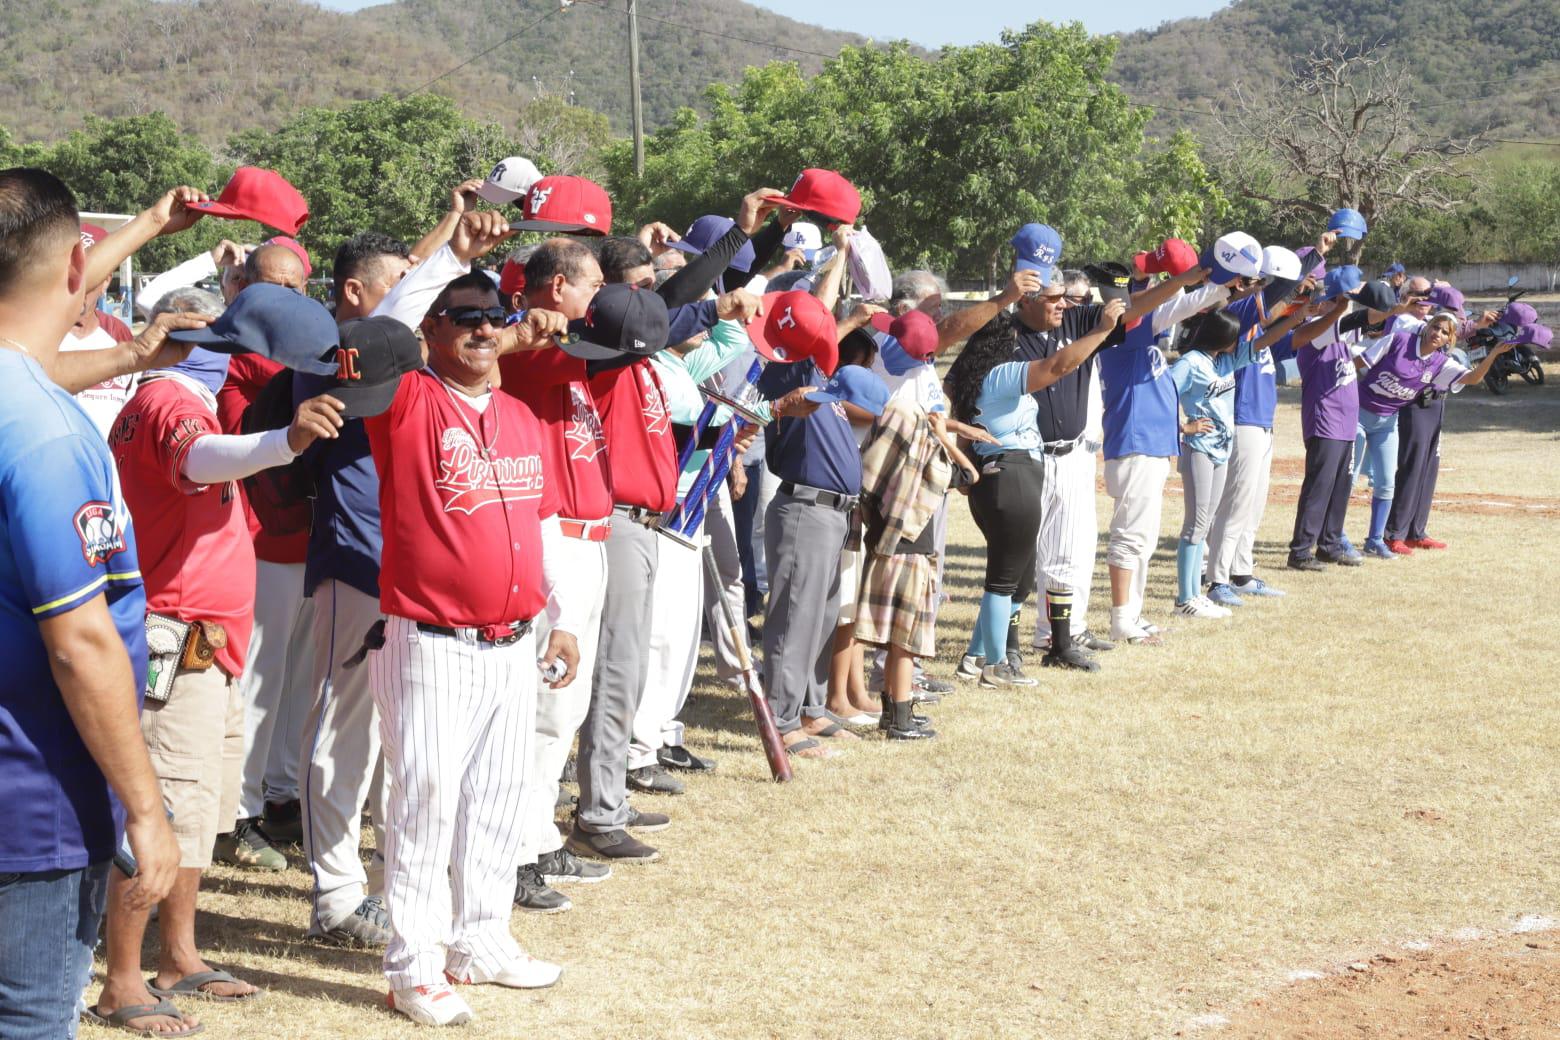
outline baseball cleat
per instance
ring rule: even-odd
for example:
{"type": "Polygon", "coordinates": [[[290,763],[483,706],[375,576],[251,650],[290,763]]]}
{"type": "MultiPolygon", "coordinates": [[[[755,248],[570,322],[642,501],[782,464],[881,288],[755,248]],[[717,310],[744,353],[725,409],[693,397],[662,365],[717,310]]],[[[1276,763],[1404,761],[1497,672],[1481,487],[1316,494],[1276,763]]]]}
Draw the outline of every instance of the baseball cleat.
{"type": "Polygon", "coordinates": [[[474,971],[464,979],[454,977],[447,972],[446,976],[452,984],[489,984],[518,989],[533,989],[548,988],[558,982],[563,970],[561,966],[526,955],[508,965],[497,973],[489,974],[474,971]]]}
{"type": "Polygon", "coordinates": [[[243,868],[266,871],[279,871],[287,869],[286,857],[276,849],[260,826],[258,817],[237,820],[231,832],[217,835],[213,850],[213,859],[219,862],[243,868]]]}
{"type": "Polygon", "coordinates": [[[582,856],[624,862],[652,862],[660,856],[658,850],[629,835],[626,830],[618,829],[602,833],[584,832],[576,826],[566,840],[565,845],[572,852],[582,856]]]}
{"type": "Polygon", "coordinates": [[[1447,548],[1447,543],[1427,536],[1416,538],[1407,539],[1407,544],[1413,548],[1420,549],[1439,550],[1447,548]]]}
{"type": "Polygon", "coordinates": [[[518,869],[514,904],[521,909],[537,914],[552,914],[566,912],[573,907],[568,897],[549,887],[537,863],[522,864],[518,869]]]}
{"type": "Polygon", "coordinates": [[[1217,605],[1204,596],[1198,596],[1176,604],[1175,611],[1178,615],[1195,618],[1206,619],[1218,619],[1230,617],[1233,612],[1227,608],[1217,605]]]}
{"type": "Polygon", "coordinates": [[[955,674],[956,678],[963,680],[977,680],[985,663],[984,656],[966,654],[962,656],[960,663],[956,669],[955,674]]]}
{"type": "Polygon", "coordinates": [[[1100,665],[1085,651],[1075,644],[1045,654],[1041,659],[1041,667],[1063,668],[1087,672],[1098,672],[1100,665]]]}
{"type": "Polygon", "coordinates": [[[310,938],[346,945],[377,947],[386,945],[391,937],[389,918],[381,900],[378,896],[365,898],[353,912],[335,925],[327,927],[317,924],[311,926],[306,934],[310,938]]]}
{"type": "Polygon", "coordinates": [[[1114,644],[1097,636],[1091,630],[1086,629],[1072,638],[1074,645],[1082,650],[1094,652],[1105,652],[1115,649],[1114,644]]]}
{"type": "Polygon", "coordinates": [[[1412,555],[1413,549],[1408,542],[1402,539],[1390,539],[1385,542],[1386,547],[1395,555],[1404,556],[1412,555]]]}
{"type": "Polygon", "coordinates": [[[1219,583],[1211,586],[1208,590],[1206,598],[1218,606],[1230,608],[1242,606],[1244,601],[1234,590],[1231,585],[1224,583],[1219,583]]]}
{"type": "Polygon", "coordinates": [[[581,859],[563,847],[539,856],[537,865],[545,882],[550,886],[569,883],[594,884],[611,878],[611,868],[605,864],[596,863],[581,859]]]}
{"type": "MultiPolygon", "coordinates": [[[[1344,550],[1336,553],[1325,550],[1318,550],[1315,557],[1324,563],[1328,563],[1353,567],[1362,565],[1362,557],[1358,551],[1354,550],[1352,546],[1347,546],[1344,550]]],[[[1368,552],[1370,543],[1368,539],[1366,544],[1368,552]]]]}
{"type": "Polygon", "coordinates": [[[682,795],[686,789],[683,782],[672,776],[661,766],[657,764],[627,770],[626,776],[627,786],[630,790],[646,793],[673,795],[682,795]]]}
{"type": "Polygon", "coordinates": [[[401,1013],[419,1025],[438,1026],[464,1025],[474,1020],[474,1014],[468,1004],[448,984],[438,984],[393,990],[387,995],[387,1004],[391,1010],[401,1013]]]}
{"type": "Polygon", "coordinates": [[[983,666],[978,685],[987,688],[1001,688],[1015,686],[1038,686],[1037,680],[1030,678],[1005,660],[992,665],[983,666]]]}
{"type": "Polygon", "coordinates": [[[642,812],[630,804],[628,808],[629,817],[625,826],[647,832],[653,832],[667,829],[670,825],[671,820],[668,814],[656,812],[642,812]]]}
{"type": "Polygon", "coordinates": [[[1244,583],[1234,583],[1233,588],[1237,594],[1244,597],[1249,596],[1274,598],[1286,596],[1285,592],[1272,587],[1260,578],[1253,577],[1244,583]]]}
{"type": "MultiPolygon", "coordinates": [[[[696,756],[681,745],[669,745],[657,750],[657,761],[663,768],[695,772],[713,771],[716,767],[715,761],[696,756]]],[[[740,679],[737,689],[742,689],[740,679]]]]}
{"type": "Polygon", "coordinates": [[[1396,554],[1388,546],[1384,540],[1376,538],[1367,538],[1362,548],[1365,554],[1375,558],[1388,560],[1396,558],[1396,554]]]}
{"type": "Polygon", "coordinates": [[[1326,569],[1325,564],[1313,555],[1309,554],[1291,554],[1286,561],[1286,566],[1290,569],[1313,572],[1319,572],[1326,569]]]}

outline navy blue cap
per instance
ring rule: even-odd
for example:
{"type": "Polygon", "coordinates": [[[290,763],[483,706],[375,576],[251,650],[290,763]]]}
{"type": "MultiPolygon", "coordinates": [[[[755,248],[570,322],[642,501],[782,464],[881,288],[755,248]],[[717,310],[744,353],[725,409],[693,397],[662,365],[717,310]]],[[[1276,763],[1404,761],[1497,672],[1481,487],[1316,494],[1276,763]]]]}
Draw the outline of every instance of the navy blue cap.
{"type": "Polygon", "coordinates": [[[603,360],[628,355],[647,357],[666,348],[670,325],[668,311],[664,301],[656,292],[625,283],[614,283],[603,286],[592,299],[584,318],[569,322],[567,336],[558,337],[558,344],[567,354],[587,360],[603,360]]]}
{"type": "Polygon", "coordinates": [[[819,404],[838,403],[851,403],[875,416],[881,414],[889,401],[889,392],[882,380],[869,370],[861,366],[847,365],[839,368],[823,388],[805,395],[805,400],[819,404]]]}
{"type": "Polygon", "coordinates": [[[334,375],[338,369],[335,353],[340,341],[337,323],[325,306],[287,287],[257,282],[242,290],[220,317],[204,328],[170,331],[169,338],[194,344],[222,353],[255,353],[301,372],[318,375],[334,375]]]}
{"type": "Polygon", "coordinates": [[[1045,224],[1032,223],[1022,226],[1010,241],[1016,252],[1016,267],[1020,270],[1033,270],[1039,272],[1043,283],[1049,286],[1055,277],[1055,265],[1061,257],[1063,246],[1062,236],[1053,228],[1045,224]]]}
{"type": "MultiPolygon", "coordinates": [[[[717,241],[726,235],[735,224],[735,219],[712,214],[698,217],[679,241],[670,243],[671,247],[693,255],[703,254],[717,241]]],[[[753,244],[748,240],[737,252],[728,266],[749,273],[756,258],[753,244]]]]}

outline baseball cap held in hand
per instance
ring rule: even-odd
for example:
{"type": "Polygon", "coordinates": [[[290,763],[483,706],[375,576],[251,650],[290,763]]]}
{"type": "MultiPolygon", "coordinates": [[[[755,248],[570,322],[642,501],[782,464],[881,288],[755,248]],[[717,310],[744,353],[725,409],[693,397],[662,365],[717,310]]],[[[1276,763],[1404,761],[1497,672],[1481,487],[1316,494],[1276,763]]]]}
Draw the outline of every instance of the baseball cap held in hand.
{"type": "Polygon", "coordinates": [[[1055,266],[1061,256],[1063,248],[1063,237],[1053,228],[1045,224],[1032,223],[1022,226],[1010,241],[1016,252],[1016,266],[1018,270],[1033,270],[1040,274],[1042,283],[1049,286],[1056,276],[1055,266]]]}
{"type": "Polygon", "coordinates": [[[912,310],[896,317],[884,312],[873,314],[869,322],[873,328],[893,338],[909,356],[921,362],[935,354],[939,341],[936,325],[930,316],[919,310],[912,310]]]}
{"type": "Polygon", "coordinates": [[[506,205],[521,199],[542,176],[539,170],[528,158],[513,156],[502,160],[495,165],[476,194],[481,198],[495,205],[506,205]]]}
{"type": "Polygon", "coordinates": [[[802,171],[787,194],[773,201],[790,208],[815,213],[841,224],[854,224],[860,213],[861,203],[859,192],[851,182],[838,172],[824,169],[810,168],[802,171]]]}
{"type": "Polygon", "coordinates": [[[1190,244],[1180,238],[1166,238],[1156,250],[1136,253],[1133,259],[1133,266],[1139,275],[1162,273],[1177,276],[1199,265],[1196,250],[1190,244]]]}
{"type": "Polygon", "coordinates": [[[570,355],[587,360],[606,360],[627,354],[646,358],[666,348],[669,331],[669,315],[664,301],[656,292],[625,283],[614,283],[603,286],[592,299],[584,318],[569,322],[568,335],[558,338],[559,347],[570,355]]]}
{"type": "Polygon", "coordinates": [[[804,395],[807,401],[820,404],[847,403],[855,405],[875,416],[880,415],[886,406],[890,396],[887,387],[879,377],[863,366],[847,365],[840,368],[823,388],[804,395]]]}
{"type": "MultiPolygon", "coordinates": [[[[679,240],[668,244],[672,248],[691,255],[701,255],[727,234],[735,224],[735,219],[713,214],[707,214],[696,219],[679,240]]],[[[751,240],[743,243],[727,266],[749,273],[756,258],[751,240]]]]}
{"type": "Polygon", "coordinates": [[[788,363],[811,359],[826,376],[832,374],[838,362],[837,326],[831,314],[819,299],[806,291],[792,291],[767,294],[763,297],[763,313],[745,327],[758,353],[767,360],[788,363]]]}
{"type": "Polygon", "coordinates": [[[295,236],[309,218],[308,204],[301,194],[277,172],[259,167],[239,167],[215,201],[194,204],[192,208],[211,216],[235,219],[252,220],[295,236]]]}
{"type": "Polygon", "coordinates": [[[219,317],[203,328],[169,331],[169,339],[196,344],[220,353],[256,353],[302,373],[332,376],[339,370],[335,355],[340,342],[339,330],[331,313],[321,304],[289,288],[268,283],[256,283],[245,287],[219,317]]]}
{"type": "Polygon", "coordinates": [[[510,225],[513,229],[547,231],[570,234],[608,235],[612,221],[612,205],[606,191],[593,181],[578,176],[556,175],[541,178],[534,183],[525,197],[523,219],[510,225]]]}
{"type": "Polygon", "coordinates": [[[424,366],[421,344],[411,329],[393,317],[384,315],[347,321],[340,326],[340,342],[336,352],[336,373],[326,391],[345,405],[344,415],[350,419],[380,415],[390,406],[403,375],[420,369],[424,366]]]}
{"type": "Polygon", "coordinates": [[[1130,302],[1130,284],[1132,273],[1123,265],[1113,261],[1086,265],[1083,269],[1100,296],[1102,304],[1115,299],[1130,302]]]}
{"type": "Polygon", "coordinates": [[[1216,284],[1226,284],[1238,276],[1253,278],[1259,277],[1262,253],[1261,245],[1249,234],[1236,231],[1220,237],[1201,259],[1201,264],[1211,270],[1210,280],[1216,284]]]}

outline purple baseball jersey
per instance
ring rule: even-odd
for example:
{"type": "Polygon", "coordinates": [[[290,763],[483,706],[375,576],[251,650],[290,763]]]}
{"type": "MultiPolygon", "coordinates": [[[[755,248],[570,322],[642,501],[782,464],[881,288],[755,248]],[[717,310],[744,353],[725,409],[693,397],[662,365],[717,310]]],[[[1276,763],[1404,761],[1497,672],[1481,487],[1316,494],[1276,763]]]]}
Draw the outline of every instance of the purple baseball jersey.
{"type": "Polygon", "coordinates": [[[1310,344],[1296,351],[1296,361],[1302,381],[1301,416],[1303,437],[1309,439],[1314,437],[1352,442],[1356,435],[1360,399],[1350,345],[1357,338],[1355,333],[1340,334],[1337,321],[1310,344]]]}
{"type": "Polygon", "coordinates": [[[1377,340],[1367,347],[1364,357],[1369,367],[1359,378],[1359,406],[1379,416],[1393,415],[1415,399],[1425,388],[1448,392],[1457,388],[1459,379],[1469,370],[1441,350],[1424,357],[1419,354],[1420,332],[1416,330],[1400,332],[1377,340]]]}

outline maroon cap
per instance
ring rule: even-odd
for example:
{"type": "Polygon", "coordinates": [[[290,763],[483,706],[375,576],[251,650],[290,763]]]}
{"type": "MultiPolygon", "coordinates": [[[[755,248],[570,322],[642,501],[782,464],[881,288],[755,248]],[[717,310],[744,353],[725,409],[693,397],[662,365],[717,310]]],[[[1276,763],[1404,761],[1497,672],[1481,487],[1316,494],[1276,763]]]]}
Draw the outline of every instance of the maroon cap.
{"type": "Polygon", "coordinates": [[[939,341],[936,324],[927,314],[918,310],[910,310],[895,318],[884,311],[871,316],[870,323],[874,328],[893,337],[911,358],[923,361],[935,354],[939,341]]]}
{"type": "Polygon", "coordinates": [[[1162,273],[1178,276],[1198,265],[1198,256],[1194,247],[1179,238],[1168,238],[1153,252],[1138,252],[1133,259],[1133,266],[1139,275],[1162,273]]]}
{"type": "Polygon", "coordinates": [[[499,289],[504,296],[506,304],[516,294],[525,292],[525,265],[511,256],[505,262],[500,272],[499,289]]]}
{"type": "Polygon", "coordinates": [[[253,167],[239,167],[215,201],[194,204],[193,208],[212,216],[234,219],[252,220],[295,236],[309,218],[308,204],[301,194],[280,174],[268,169],[253,167]]]}
{"type": "Polygon", "coordinates": [[[510,225],[513,229],[547,231],[568,234],[608,235],[612,222],[612,205],[607,192],[594,182],[582,177],[563,175],[542,177],[534,183],[525,197],[522,220],[510,225]]]}
{"type": "Polygon", "coordinates": [[[108,232],[101,227],[90,223],[82,222],[80,226],[80,240],[84,249],[90,249],[107,237],[108,232]]]}
{"type": "Polygon", "coordinates": [[[861,201],[859,193],[849,180],[837,172],[823,169],[810,168],[802,171],[788,194],[773,201],[785,206],[819,214],[843,224],[854,224],[860,213],[861,201]]]}
{"type": "Polygon", "coordinates": [[[752,320],[745,328],[759,355],[771,361],[789,363],[811,358],[825,375],[832,375],[838,361],[837,326],[831,314],[818,298],[805,291],[795,290],[766,294],[763,298],[763,315],[752,320]]]}
{"type": "Polygon", "coordinates": [[[282,236],[274,236],[262,244],[280,246],[287,249],[299,258],[303,266],[305,277],[311,277],[313,272],[312,264],[307,251],[296,239],[284,235],[282,236]]]}

